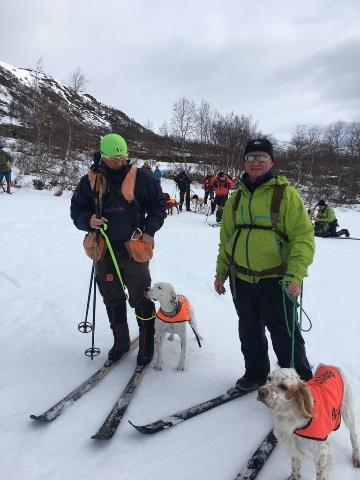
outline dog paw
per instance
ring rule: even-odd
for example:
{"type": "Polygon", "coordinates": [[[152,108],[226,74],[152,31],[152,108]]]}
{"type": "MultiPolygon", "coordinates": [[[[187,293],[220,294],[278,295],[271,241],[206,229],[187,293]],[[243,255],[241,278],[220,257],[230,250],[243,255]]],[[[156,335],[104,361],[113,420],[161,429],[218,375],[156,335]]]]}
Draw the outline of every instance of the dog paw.
{"type": "Polygon", "coordinates": [[[356,454],[358,455],[353,455],[352,458],[353,466],[356,468],[360,468],[360,454],[356,454]]]}
{"type": "Polygon", "coordinates": [[[182,365],[178,365],[177,370],[178,371],[184,371],[185,369],[186,368],[182,365]]]}
{"type": "Polygon", "coordinates": [[[161,371],[162,370],[162,366],[160,364],[156,364],[155,363],[154,368],[156,371],[161,371]]]}
{"type": "Polygon", "coordinates": [[[290,475],[287,480],[302,480],[302,476],[299,474],[292,475],[294,474],[290,475]]]}

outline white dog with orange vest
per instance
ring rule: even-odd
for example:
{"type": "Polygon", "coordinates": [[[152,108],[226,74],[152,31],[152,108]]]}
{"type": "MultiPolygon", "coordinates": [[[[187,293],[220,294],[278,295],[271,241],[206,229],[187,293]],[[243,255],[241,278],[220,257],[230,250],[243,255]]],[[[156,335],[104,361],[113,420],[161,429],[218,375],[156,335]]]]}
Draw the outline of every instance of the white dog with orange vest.
{"type": "Polygon", "coordinates": [[[177,295],[172,285],[164,282],[159,282],[148,288],[146,293],[148,297],[160,303],[160,309],[156,312],[155,329],[155,357],[156,359],[154,367],[157,370],[161,370],[163,365],[162,354],[162,342],[167,332],[171,335],[167,338],[172,341],[176,333],[181,339],[181,354],[179,363],[177,369],[179,371],[183,371],[185,367],[186,341],[187,337],[186,328],[186,323],[189,323],[194,332],[199,345],[201,347],[200,341],[202,338],[197,330],[193,308],[187,298],[181,295],[177,295]]]}

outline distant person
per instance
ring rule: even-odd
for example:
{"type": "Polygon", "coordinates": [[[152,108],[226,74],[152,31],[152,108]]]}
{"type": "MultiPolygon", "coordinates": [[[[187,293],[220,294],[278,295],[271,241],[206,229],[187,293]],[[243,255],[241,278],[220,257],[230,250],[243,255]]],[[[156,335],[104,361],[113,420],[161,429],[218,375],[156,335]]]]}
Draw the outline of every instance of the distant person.
{"type": "Polygon", "coordinates": [[[217,210],[216,221],[219,222],[221,221],[222,213],[223,208],[228,197],[230,189],[235,188],[235,182],[227,175],[221,170],[217,175],[217,176],[212,179],[211,185],[215,192],[215,196],[214,200],[211,205],[211,215],[215,212],[216,207],[218,207],[217,210]]]}
{"type": "Polygon", "coordinates": [[[315,235],[323,237],[340,237],[342,234],[349,238],[350,234],[347,229],[342,229],[337,232],[338,222],[336,217],[335,210],[331,207],[322,199],[320,199],[317,205],[318,207],[318,212],[315,218],[315,222],[314,226],[315,230],[315,235]]]}
{"type": "Polygon", "coordinates": [[[0,144],[0,183],[2,186],[3,179],[5,176],[6,186],[6,193],[11,194],[10,190],[11,182],[11,164],[13,160],[11,155],[7,152],[4,149],[4,145],[0,144]]]}
{"type": "Polygon", "coordinates": [[[203,183],[204,193],[205,191],[204,200],[204,204],[206,205],[209,197],[211,201],[212,200],[214,199],[214,188],[211,183],[214,177],[215,177],[215,173],[213,171],[209,171],[206,176],[203,183]]]}
{"type": "Polygon", "coordinates": [[[150,161],[146,160],[143,162],[143,166],[141,168],[144,172],[145,173],[150,176],[153,177],[153,173],[149,162],[150,161]]]}
{"type": "Polygon", "coordinates": [[[159,165],[156,165],[155,169],[153,173],[154,178],[157,183],[160,184],[161,184],[162,174],[161,169],[160,171],[159,165]]]}
{"type": "Polygon", "coordinates": [[[185,198],[186,210],[187,211],[191,211],[190,206],[190,189],[191,181],[190,177],[186,174],[185,170],[182,170],[178,175],[174,177],[174,180],[176,184],[179,189],[180,194],[179,207],[180,211],[182,211],[182,207],[185,198]]]}

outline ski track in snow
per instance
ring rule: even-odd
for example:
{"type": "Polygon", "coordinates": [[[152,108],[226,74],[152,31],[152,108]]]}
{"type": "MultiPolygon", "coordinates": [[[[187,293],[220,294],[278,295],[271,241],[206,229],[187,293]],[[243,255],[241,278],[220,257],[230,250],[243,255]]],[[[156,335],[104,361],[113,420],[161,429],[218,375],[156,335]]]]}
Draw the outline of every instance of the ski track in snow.
{"type": "MultiPolygon", "coordinates": [[[[84,356],[83,351],[91,345],[91,335],[79,334],[77,324],[84,320],[91,265],[82,248],[84,233],[76,230],[69,217],[69,195],[57,198],[48,193],[22,189],[9,196],[0,194],[2,208],[1,229],[2,256],[0,270],[1,322],[2,329],[0,410],[2,418],[0,477],[4,479],[23,480],[82,480],[105,478],[109,480],[233,480],[272,427],[271,412],[258,402],[254,393],[191,419],[173,429],[150,436],[141,435],[128,424],[128,418],[137,424],[147,423],[224,393],[243,372],[243,362],[237,335],[237,322],[230,294],[220,297],[212,290],[219,231],[206,224],[205,216],[186,212],[169,216],[156,236],[155,256],[151,264],[152,281],[170,281],[178,292],[188,296],[194,307],[200,332],[204,338],[203,347],[199,349],[192,331],[188,329],[188,344],[185,373],[176,371],[180,350],[179,340],[164,343],[164,370],[158,373],[149,368],[113,439],[101,444],[90,439],[103,422],[132,374],[137,352],[132,353],[97,386],[50,424],[38,424],[29,419],[30,414],[39,414],[80,384],[103,364],[112,339],[105,310],[98,294],[95,345],[101,348],[101,355],[92,361],[84,356]]],[[[319,362],[336,364],[346,372],[353,386],[356,416],[359,424],[360,387],[359,360],[359,307],[358,303],[360,242],[328,240],[316,238],[317,248],[315,259],[304,285],[304,307],[314,324],[311,332],[304,334],[309,358],[315,367],[319,362]]],[[[332,436],[334,460],[334,478],[358,479],[359,473],[351,465],[351,448],[347,429],[343,427],[332,436]]],[[[290,459],[278,446],[258,478],[262,480],[287,477],[290,472],[290,459]]],[[[337,209],[339,224],[348,229],[354,237],[360,237],[360,213],[352,210],[337,209]]],[[[314,466],[307,460],[303,466],[304,479],[314,479],[314,466]]],[[[133,313],[128,308],[131,336],[136,336],[137,327],[133,313]]],[[[164,180],[163,191],[174,192],[173,182],[164,180]]],[[[270,348],[271,363],[277,365],[270,348]]]]}

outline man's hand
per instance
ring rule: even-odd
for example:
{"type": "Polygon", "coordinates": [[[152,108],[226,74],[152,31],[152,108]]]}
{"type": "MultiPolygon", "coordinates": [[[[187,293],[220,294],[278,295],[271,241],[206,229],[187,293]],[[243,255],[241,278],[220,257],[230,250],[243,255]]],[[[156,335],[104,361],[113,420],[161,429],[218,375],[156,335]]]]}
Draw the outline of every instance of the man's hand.
{"type": "Polygon", "coordinates": [[[288,287],[288,293],[291,295],[296,297],[300,295],[301,291],[301,287],[294,282],[289,282],[288,287]]]}
{"type": "Polygon", "coordinates": [[[151,236],[145,233],[143,233],[141,237],[141,240],[146,244],[150,244],[154,249],[154,238],[151,236]]]}
{"type": "Polygon", "coordinates": [[[104,217],[98,218],[97,218],[95,214],[93,214],[90,220],[90,227],[93,229],[100,229],[100,228],[103,224],[108,222],[108,219],[104,217]]]}
{"type": "Polygon", "coordinates": [[[224,281],[220,279],[216,278],[214,282],[214,287],[216,292],[220,295],[225,294],[226,290],[224,286],[224,281]]]}

